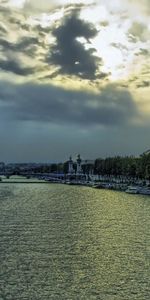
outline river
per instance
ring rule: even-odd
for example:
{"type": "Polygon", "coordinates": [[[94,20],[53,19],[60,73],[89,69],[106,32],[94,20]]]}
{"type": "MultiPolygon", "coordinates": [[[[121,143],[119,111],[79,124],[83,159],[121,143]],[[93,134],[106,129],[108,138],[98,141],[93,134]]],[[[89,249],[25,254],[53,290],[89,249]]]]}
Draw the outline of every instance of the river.
{"type": "Polygon", "coordinates": [[[56,184],[6,184],[0,183],[0,190],[0,300],[7,300],[121,300],[150,300],[149,284],[150,270],[150,197],[139,195],[129,195],[125,193],[106,190],[101,190],[85,187],[56,184]]]}

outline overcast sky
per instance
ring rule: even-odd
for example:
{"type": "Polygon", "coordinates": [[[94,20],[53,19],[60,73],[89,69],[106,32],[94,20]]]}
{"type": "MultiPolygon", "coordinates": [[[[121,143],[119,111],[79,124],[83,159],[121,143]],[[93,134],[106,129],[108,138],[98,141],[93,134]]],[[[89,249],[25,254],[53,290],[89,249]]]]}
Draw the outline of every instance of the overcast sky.
{"type": "Polygon", "coordinates": [[[60,0],[0,0],[0,161],[11,162],[32,162],[65,161],[71,153],[73,157],[79,152],[84,159],[119,155],[138,155],[150,148],[150,21],[150,0],[78,0],[74,1],[60,0]]]}

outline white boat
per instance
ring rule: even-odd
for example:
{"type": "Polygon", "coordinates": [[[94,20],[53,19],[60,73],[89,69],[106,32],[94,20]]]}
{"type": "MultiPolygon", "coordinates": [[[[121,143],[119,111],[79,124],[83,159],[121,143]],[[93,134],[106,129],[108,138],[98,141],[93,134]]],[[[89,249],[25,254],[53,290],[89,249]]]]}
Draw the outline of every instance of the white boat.
{"type": "Polygon", "coordinates": [[[150,195],[150,188],[146,187],[134,186],[130,186],[126,189],[128,190],[125,190],[126,193],[135,194],[150,195]]]}
{"type": "Polygon", "coordinates": [[[144,188],[145,187],[139,189],[139,194],[146,195],[150,195],[150,189],[146,187],[144,188]]]}
{"type": "Polygon", "coordinates": [[[125,190],[126,193],[135,194],[139,194],[139,187],[135,186],[130,186],[126,189],[128,190],[125,190]]]}

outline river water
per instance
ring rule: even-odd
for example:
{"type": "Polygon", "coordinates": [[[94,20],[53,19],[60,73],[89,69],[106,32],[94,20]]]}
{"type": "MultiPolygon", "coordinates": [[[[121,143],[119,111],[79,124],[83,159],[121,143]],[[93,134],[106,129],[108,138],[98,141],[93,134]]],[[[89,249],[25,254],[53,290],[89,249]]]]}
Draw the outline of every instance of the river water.
{"type": "Polygon", "coordinates": [[[150,217],[150,196],[130,195],[125,193],[103,190],[99,190],[86,187],[71,186],[55,184],[6,184],[0,183],[0,300],[89,300],[99,299],[104,300],[141,300],[150,299],[149,281],[150,273],[150,217]]]}

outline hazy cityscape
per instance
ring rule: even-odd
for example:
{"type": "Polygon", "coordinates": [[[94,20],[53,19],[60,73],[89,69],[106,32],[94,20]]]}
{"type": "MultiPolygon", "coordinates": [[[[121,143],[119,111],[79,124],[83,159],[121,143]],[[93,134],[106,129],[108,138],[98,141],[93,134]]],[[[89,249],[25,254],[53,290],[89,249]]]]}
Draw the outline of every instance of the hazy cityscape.
{"type": "Polygon", "coordinates": [[[150,150],[148,150],[138,157],[131,156],[121,157],[118,156],[114,157],[109,157],[105,159],[99,158],[95,160],[83,160],[79,153],[73,161],[71,155],[68,160],[63,163],[53,163],[49,164],[35,163],[18,163],[6,164],[2,162],[0,164],[0,183],[25,183],[25,178],[27,179],[26,183],[39,183],[34,179],[40,180],[44,183],[57,183],[91,187],[99,189],[108,189],[120,191],[124,191],[128,193],[135,194],[150,195],[150,150]],[[20,177],[20,181],[16,181],[16,176],[20,177]]]}

